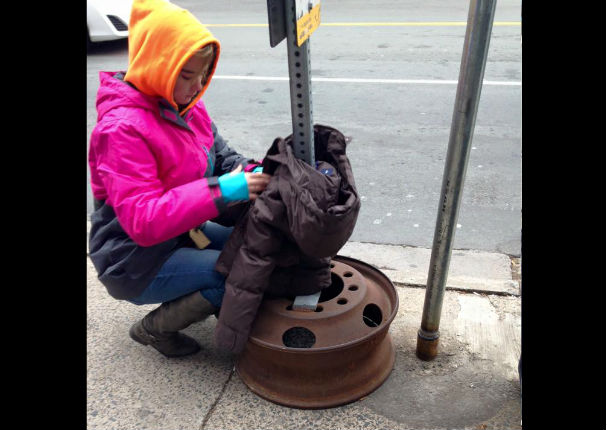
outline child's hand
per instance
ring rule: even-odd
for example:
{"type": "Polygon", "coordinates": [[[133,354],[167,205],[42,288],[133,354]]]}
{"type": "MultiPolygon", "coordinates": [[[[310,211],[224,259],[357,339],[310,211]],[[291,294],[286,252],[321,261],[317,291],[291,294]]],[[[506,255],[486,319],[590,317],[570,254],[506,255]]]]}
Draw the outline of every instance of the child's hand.
{"type": "MultiPolygon", "coordinates": [[[[265,190],[271,178],[271,176],[265,173],[259,173],[245,172],[244,174],[247,184],[249,192],[249,199],[254,200],[265,190]]],[[[242,172],[242,165],[238,165],[230,174],[236,174],[242,172]]]]}

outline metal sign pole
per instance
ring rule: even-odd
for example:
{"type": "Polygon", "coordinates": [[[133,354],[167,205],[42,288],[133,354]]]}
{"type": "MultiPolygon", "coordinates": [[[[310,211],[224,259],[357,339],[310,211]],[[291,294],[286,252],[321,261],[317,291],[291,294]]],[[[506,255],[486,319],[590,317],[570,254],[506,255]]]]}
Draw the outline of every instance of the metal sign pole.
{"type": "Polygon", "coordinates": [[[314,157],[314,141],[312,107],[310,63],[310,42],[309,38],[298,47],[295,0],[290,0],[285,3],[285,21],[288,56],[288,61],[293,139],[293,148],[295,156],[313,166],[315,162],[314,157]]]}
{"type": "MultiPolygon", "coordinates": [[[[315,163],[314,138],[312,108],[312,98],[310,66],[310,41],[309,37],[298,47],[295,0],[290,0],[285,7],[285,17],[289,76],[293,139],[293,149],[295,157],[304,161],[314,167],[315,163]]],[[[292,305],[293,310],[300,311],[315,311],[321,292],[310,295],[297,296],[292,305]]]]}
{"type": "MultiPolygon", "coordinates": [[[[315,167],[311,80],[310,68],[310,56],[309,37],[318,27],[320,23],[320,0],[267,0],[267,6],[270,37],[270,46],[274,47],[286,38],[287,42],[289,79],[292,123],[292,137],[293,149],[295,157],[315,167]]],[[[298,311],[315,311],[321,292],[312,295],[296,296],[291,309],[298,311]]]]}
{"type": "Polygon", "coordinates": [[[267,0],[267,5],[270,41],[270,46],[274,47],[286,38],[287,42],[288,62],[293,139],[293,147],[295,156],[313,166],[315,165],[314,152],[314,137],[313,128],[310,54],[309,37],[320,26],[320,0],[267,0]]]}
{"type": "Polygon", "coordinates": [[[475,122],[484,73],[495,9],[496,0],[470,0],[468,18],[458,84],[452,121],[447,156],[444,169],[442,186],[429,269],[421,326],[418,332],[416,355],[423,360],[433,360],[437,354],[439,334],[439,325],[443,299],[449,267],[452,246],[475,122]]]}

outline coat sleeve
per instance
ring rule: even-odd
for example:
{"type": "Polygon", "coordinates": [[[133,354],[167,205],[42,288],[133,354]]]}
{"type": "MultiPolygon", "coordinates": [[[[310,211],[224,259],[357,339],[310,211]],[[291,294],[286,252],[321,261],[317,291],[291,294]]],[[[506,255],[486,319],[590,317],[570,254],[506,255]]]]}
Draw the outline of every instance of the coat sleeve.
{"type": "MultiPolygon", "coordinates": [[[[263,222],[258,221],[254,215],[247,218],[246,233],[243,244],[237,252],[230,271],[225,283],[225,291],[219,316],[215,329],[214,338],[216,346],[224,350],[238,354],[244,349],[264,294],[268,287],[271,274],[276,264],[275,255],[280,251],[284,238],[280,231],[263,222]]],[[[252,209],[251,214],[256,210],[252,209]]]]}
{"type": "Polygon", "coordinates": [[[240,164],[243,166],[243,170],[250,170],[245,168],[251,164],[255,164],[254,159],[248,159],[227,145],[227,141],[220,134],[214,122],[212,122],[211,126],[213,133],[215,154],[216,158],[214,174],[216,176],[221,176],[222,174],[229,173],[240,164]]]}
{"type": "Polygon", "coordinates": [[[135,128],[123,123],[115,123],[106,127],[95,130],[91,138],[91,146],[96,162],[96,173],[101,180],[107,194],[106,201],[114,210],[119,222],[127,234],[140,246],[152,246],[177,236],[218,215],[225,206],[221,194],[216,177],[201,178],[167,190],[159,178],[156,161],[154,155],[146,143],[145,138],[138,133],[135,128]]]}

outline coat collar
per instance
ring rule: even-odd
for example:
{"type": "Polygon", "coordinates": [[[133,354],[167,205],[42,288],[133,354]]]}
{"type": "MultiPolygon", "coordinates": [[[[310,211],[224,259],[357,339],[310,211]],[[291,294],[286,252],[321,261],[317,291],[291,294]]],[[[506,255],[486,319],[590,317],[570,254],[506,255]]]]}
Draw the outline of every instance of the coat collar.
{"type": "MultiPolygon", "coordinates": [[[[163,118],[179,126],[191,131],[191,129],[188,124],[192,117],[193,116],[192,109],[189,109],[182,117],[177,110],[165,99],[158,97],[153,97],[158,108],[159,115],[163,118]]],[[[113,77],[132,88],[147,99],[151,97],[139,92],[137,88],[132,84],[124,80],[125,72],[116,72],[113,77]]]]}

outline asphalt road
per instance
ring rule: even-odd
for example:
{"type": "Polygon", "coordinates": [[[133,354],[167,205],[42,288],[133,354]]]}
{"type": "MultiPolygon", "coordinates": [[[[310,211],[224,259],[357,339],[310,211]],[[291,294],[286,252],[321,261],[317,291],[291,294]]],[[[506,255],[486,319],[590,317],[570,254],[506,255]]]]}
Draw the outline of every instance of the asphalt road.
{"type": "MultiPolygon", "coordinates": [[[[352,138],[348,153],[363,204],[351,241],[431,247],[433,238],[466,26],[442,23],[467,22],[468,4],[466,0],[392,1],[325,0],[321,2],[321,25],[310,38],[314,122],[333,126],[352,138]],[[426,25],[385,26],[386,22],[422,22],[426,25]],[[347,78],[374,79],[381,81],[352,83],[339,80],[347,78]],[[314,80],[322,78],[337,78],[332,81],[314,80]],[[363,26],[351,23],[376,23],[363,26]]],[[[520,256],[522,187],[521,182],[521,53],[520,0],[500,0],[497,5],[480,101],[454,241],[454,249],[474,249],[520,256]]],[[[285,41],[271,49],[267,24],[266,1],[173,1],[188,9],[209,27],[222,44],[222,52],[215,79],[203,98],[222,135],[243,154],[261,159],[274,138],[291,134],[289,81],[264,79],[289,76],[285,41]],[[255,24],[259,25],[221,26],[217,24],[255,24]]],[[[125,70],[128,62],[126,40],[102,44],[87,54],[87,129],[89,137],[97,117],[94,105],[99,70],[125,70]]],[[[89,189],[87,199],[87,214],[93,210],[89,189]]]]}

